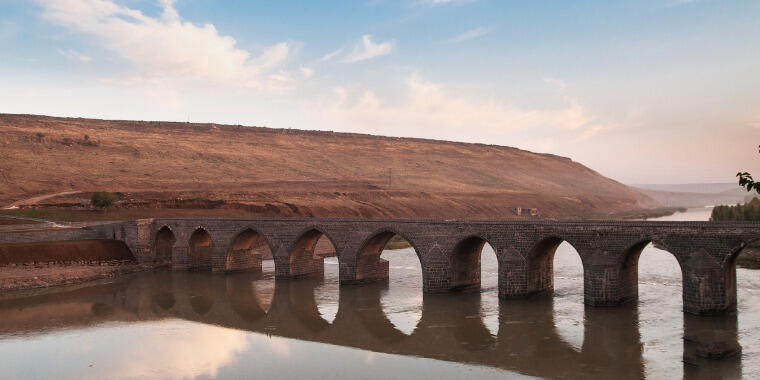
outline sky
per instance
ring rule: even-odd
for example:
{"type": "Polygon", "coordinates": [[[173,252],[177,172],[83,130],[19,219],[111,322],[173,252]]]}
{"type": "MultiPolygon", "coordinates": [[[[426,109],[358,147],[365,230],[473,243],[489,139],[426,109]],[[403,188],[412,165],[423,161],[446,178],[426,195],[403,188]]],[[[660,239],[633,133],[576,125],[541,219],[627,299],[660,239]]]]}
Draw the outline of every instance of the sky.
{"type": "Polygon", "coordinates": [[[569,157],[607,176],[628,184],[658,183],[734,182],[737,171],[760,172],[760,1],[678,0],[552,1],[464,0],[241,1],[183,0],[0,0],[0,112],[79,117],[207,122],[429,138],[503,145],[569,157]]]}

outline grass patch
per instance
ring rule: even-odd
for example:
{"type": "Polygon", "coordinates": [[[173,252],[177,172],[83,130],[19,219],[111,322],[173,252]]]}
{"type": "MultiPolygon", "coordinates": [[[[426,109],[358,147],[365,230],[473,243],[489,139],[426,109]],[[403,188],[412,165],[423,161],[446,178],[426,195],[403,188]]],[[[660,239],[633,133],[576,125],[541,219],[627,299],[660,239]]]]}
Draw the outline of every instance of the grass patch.
{"type": "Polygon", "coordinates": [[[55,221],[75,221],[73,210],[49,209],[19,209],[17,210],[4,210],[0,212],[0,215],[32,218],[55,221]]]}

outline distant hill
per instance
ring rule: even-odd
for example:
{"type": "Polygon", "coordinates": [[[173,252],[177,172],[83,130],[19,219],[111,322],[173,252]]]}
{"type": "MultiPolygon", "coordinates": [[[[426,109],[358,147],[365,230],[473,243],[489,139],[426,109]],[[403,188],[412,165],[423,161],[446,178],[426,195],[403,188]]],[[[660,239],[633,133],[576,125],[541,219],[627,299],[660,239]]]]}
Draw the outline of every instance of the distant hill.
{"type": "Polygon", "coordinates": [[[617,182],[567,158],[501,146],[406,138],[396,138],[357,134],[190,123],[127,121],[115,121],[23,115],[0,114],[0,205],[26,198],[61,192],[102,190],[126,193],[124,207],[214,207],[219,204],[244,205],[255,214],[276,215],[454,218],[510,218],[514,207],[537,208],[543,216],[556,217],[605,214],[657,206],[656,202],[639,191],[617,182]]]}
{"type": "Polygon", "coordinates": [[[698,207],[718,205],[734,204],[744,202],[748,193],[737,185],[737,183],[698,183],[696,184],[668,184],[646,185],[632,185],[654,200],[666,207],[698,207]]]}
{"type": "Polygon", "coordinates": [[[683,184],[638,184],[630,185],[637,188],[650,190],[670,192],[690,193],[709,194],[715,194],[728,192],[733,193],[740,193],[742,190],[735,181],[731,183],[705,183],[683,184]]]}

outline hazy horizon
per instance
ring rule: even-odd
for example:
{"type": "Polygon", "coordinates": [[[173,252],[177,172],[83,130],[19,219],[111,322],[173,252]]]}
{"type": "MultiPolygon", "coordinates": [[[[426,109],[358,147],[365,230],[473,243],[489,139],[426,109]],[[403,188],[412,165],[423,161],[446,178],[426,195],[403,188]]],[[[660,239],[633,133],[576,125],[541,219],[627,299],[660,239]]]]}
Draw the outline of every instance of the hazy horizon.
{"type": "Polygon", "coordinates": [[[757,147],[760,142],[760,49],[760,30],[757,25],[760,3],[751,1],[665,0],[548,4],[477,0],[379,0],[322,4],[294,2],[228,4],[195,0],[118,1],[110,0],[60,0],[38,1],[0,0],[0,77],[4,90],[0,95],[0,112],[111,119],[186,121],[364,133],[494,144],[569,157],[604,175],[627,184],[731,183],[737,171],[760,172],[757,147]]]}

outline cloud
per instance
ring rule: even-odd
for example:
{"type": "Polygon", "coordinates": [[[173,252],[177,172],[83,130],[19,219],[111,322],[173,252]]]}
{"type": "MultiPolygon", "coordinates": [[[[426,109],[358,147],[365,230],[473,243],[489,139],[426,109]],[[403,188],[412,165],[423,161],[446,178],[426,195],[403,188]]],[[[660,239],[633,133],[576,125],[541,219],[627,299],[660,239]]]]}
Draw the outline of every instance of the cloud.
{"type": "Polygon", "coordinates": [[[371,40],[372,36],[368,34],[362,36],[361,41],[355,46],[353,51],[342,61],[346,63],[353,63],[367,60],[389,54],[392,50],[395,43],[393,40],[379,43],[375,43],[371,40]]]}
{"type": "MultiPolygon", "coordinates": [[[[98,370],[81,373],[80,379],[101,379],[103,373],[113,373],[125,378],[147,378],[164,377],[169,379],[212,378],[219,376],[220,371],[227,366],[240,360],[240,355],[249,351],[251,345],[247,339],[248,333],[242,331],[184,321],[170,320],[141,324],[136,328],[115,327],[98,332],[88,331],[69,337],[61,338],[71,340],[92,356],[98,370]],[[114,340],[120,340],[118,345],[108,345],[114,340]],[[177,334],[176,331],[185,331],[185,334],[177,334]]],[[[60,352],[52,355],[60,357],[60,352]]]]}
{"type": "Polygon", "coordinates": [[[301,67],[299,68],[304,78],[310,78],[313,76],[314,72],[314,71],[312,68],[303,66],[299,66],[301,67]]]}
{"type": "Polygon", "coordinates": [[[608,129],[601,125],[591,125],[586,128],[571,141],[576,142],[587,140],[608,129]]]}
{"type": "Polygon", "coordinates": [[[234,38],[220,34],[212,24],[198,25],[183,21],[174,6],[175,0],[158,0],[163,11],[159,18],[150,17],[137,10],[118,4],[111,0],[38,0],[44,18],[69,29],[92,36],[106,48],[133,65],[138,71],[138,76],[162,79],[190,79],[255,88],[280,88],[291,84],[293,78],[280,68],[290,56],[291,44],[282,41],[264,50],[255,58],[249,51],[238,48],[234,38]]]}
{"type": "Polygon", "coordinates": [[[487,35],[491,32],[491,28],[481,27],[473,29],[456,36],[445,41],[447,43],[457,43],[469,40],[487,35]]]}
{"type": "Polygon", "coordinates": [[[340,48],[338,49],[326,54],[318,60],[321,62],[329,61],[330,60],[343,52],[343,48],[340,48]]]}
{"type": "Polygon", "coordinates": [[[76,51],[72,50],[64,50],[58,49],[57,52],[68,59],[80,62],[81,63],[90,63],[93,59],[89,56],[84,55],[76,51]]]}
{"type": "MultiPolygon", "coordinates": [[[[345,88],[335,88],[333,100],[329,104],[318,107],[323,117],[333,125],[337,124],[349,129],[389,135],[471,140],[468,136],[477,136],[481,138],[505,137],[528,134],[538,139],[546,137],[566,139],[564,141],[580,141],[588,139],[605,130],[588,110],[572,97],[563,97],[563,103],[550,108],[529,109],[521,107],[499,98],[479,98],[462,95],[448,89],[443,85],[423,80],[418,74],[412,74],[405,80],[402,96],[384,97],[369,89],[350,90],[345,88]]],[[[486,142],[499,143],[491,140],[480,140],[486,142]]]]}

